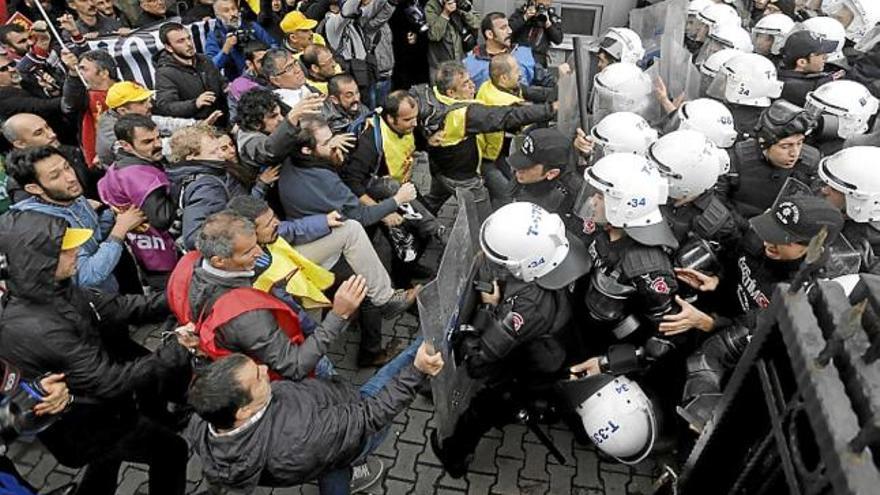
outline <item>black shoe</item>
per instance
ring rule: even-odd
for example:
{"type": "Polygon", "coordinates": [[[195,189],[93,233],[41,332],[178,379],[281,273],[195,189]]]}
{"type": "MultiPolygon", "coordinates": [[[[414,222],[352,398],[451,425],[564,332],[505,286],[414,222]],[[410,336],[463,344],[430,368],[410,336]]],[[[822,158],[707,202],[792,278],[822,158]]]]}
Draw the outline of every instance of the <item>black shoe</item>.
{"type": "Polygon", "coordinates": [[[430,440],[432,449],[435,455],[442,464],[444,469],[452,478],[457,479],[464,477],[467,473],[471,455],[462,457],[454,456],[449,452],[444,450],[441,446],[436,429],[431,434],[430,440]]]}
{"type": "Polygon", "coordinates": [[[359,368],[374,367],[381,367],[389,362],[408,346],[400,339],[394,339],[387,344],[385,348],[376,353],[359,353],[357,359],[357,364],[359,368]]]}
{"type": "Polygon", "coordinates": [[[384,464],[380,459],[373,457],[369,457],[363,464],[353,467],[352,478],[350,484],[350,490],[352,494],[358,493],[363,491],[377,483],[382,477],[384,473],[384,464]]]}

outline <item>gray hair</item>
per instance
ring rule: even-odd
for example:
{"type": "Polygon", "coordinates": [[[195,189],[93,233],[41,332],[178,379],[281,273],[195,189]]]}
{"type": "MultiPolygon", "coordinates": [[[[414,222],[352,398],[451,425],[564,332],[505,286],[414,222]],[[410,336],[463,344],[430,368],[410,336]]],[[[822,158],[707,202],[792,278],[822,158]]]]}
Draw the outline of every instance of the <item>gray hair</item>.
{"type": "Polygon", "coordinates": [[[196,246],[206,260],[215,256],[222,258],[231,258],[234,253],[234,238],[239,235],[249,236],[255,234],[255,224],[232,209],[227,209],[211,215],[206,219],[199,233],[196,246]]]}
{"type": "Polygon", "coordinates": [[[282,72],[287,61],[290,57],[290,53],[285,48],[274,48],[267,51],[263,59],[261,69],[261,75],[267,79],[278,76],[282,72]]]}
{"type": "Polygon", "coordinates": [[[11,124],[12,118],[5,120],[2,125],[2,133],[5,139],[10,143],[18,139],[18,134],[15,128],[16,127],[11,124]]]}
{"type": "Polygon", "coordinates": [[[456,76],[463,74],[468,74],[467,68],[461,62],[453,61],[448,61],[441,63],[437,70],[436,77],[436,85],[437,89],[441,94],[446,95],[446,91],[454,88],[456,76]]]}

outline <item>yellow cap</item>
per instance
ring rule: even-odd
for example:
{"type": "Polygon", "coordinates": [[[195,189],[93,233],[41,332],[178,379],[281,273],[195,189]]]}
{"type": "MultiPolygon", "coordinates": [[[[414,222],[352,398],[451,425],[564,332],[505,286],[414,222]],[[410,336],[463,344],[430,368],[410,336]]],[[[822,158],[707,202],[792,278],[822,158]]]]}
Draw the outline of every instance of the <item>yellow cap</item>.
{"type": "Polygon", "coordinates": [[[61,250],[68,250],[76,248],[88,241],[93,236],[93,230],[82,228],[67,228],[63,237],[62,242],[61,250]]]}
{"type": "Polygon", "coordinates": [[[130,81],[122,81],[114,84],[108,89],[105,102],[109,108],[114,109],[131,102],[140,102],[152,97],[154,92],[145,88],[137,83],[130,81]]]}
{"type": "Polygon", "coordinates": [[[318,23],[314,20],[306,18],[302,12],[298,11],[292,11],[285,15],[285,16],[280,23],[280,27],[284,33],[291,33],[298,30],[310,30],[315,28],[318,23]]]}

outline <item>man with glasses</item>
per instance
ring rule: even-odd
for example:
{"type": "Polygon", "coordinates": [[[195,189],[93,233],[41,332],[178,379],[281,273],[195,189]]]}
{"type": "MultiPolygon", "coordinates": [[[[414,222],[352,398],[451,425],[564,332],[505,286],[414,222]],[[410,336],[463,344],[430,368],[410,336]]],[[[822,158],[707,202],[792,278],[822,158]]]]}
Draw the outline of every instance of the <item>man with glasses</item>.
{"type": "Polygon", "coordinates": [[[159,31],[159,37],[165,49],[156,56],[156,97],[155,114],[182,118],[206,119],[216,110],[224,113],[216,122],[220,127],[227,124],[228,109],[225,93],[226,83],[219,71],[205,55],[196,52],[190,31],[181,24],[174,22],[170,22],[162,25],[159,31]]]}
{"type": "MultiPolygon", "coordinates": [[[[319,92],[307,84],[306,76],[300,64],[286,49],[277,48],[267,51],[262,62],[261,73],[268,83],[269,88],[280,97],[284,105],[291,108],[303,99],[312,94],[319,92]]],[[[281,109],[286,113],[287,109],[281,109]]]]}

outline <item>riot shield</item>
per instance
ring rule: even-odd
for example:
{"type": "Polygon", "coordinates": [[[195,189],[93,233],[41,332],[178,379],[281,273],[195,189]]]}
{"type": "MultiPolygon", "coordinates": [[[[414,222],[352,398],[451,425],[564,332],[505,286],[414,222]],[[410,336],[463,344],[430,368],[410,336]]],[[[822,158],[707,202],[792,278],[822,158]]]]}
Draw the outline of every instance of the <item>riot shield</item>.
{"type": "Polygon", "coordinates": [[[684,0],[666,0],[663,4],[667,6],[666,16],[663,33],[660,40],[661,46],[659,65],[659,76],[665,81],[669,97],[674,98],[683,93],[688,100],[699,98],[701,76],[698,69],[691,61],[691,53],[684,44],[688,1],[684,0]]]}
{"type": "Polygon", "coordinates": [[[577,110],[579,117],[578,123],[583,131],[589,132],[590,127],[596,122],[590,118],[589,111],[589,103],[592,90],[593,78],[598,70],[596,66],[598,59],[595,57],[587,38],[578,36],[573,40],[575,67],[574,73],[577,86],[577,110]]]}
{"type": "Polygon", "coordinates": [[[442,353],[445,365],[440,374],[431,380],[436,417],[437,431],[440,439],[451,435],[462,412],[467,408],[472,397],[481,384],[469,377],[464,366],[458,365],[448,340],[460,325],[468,322],[479,301],[479,295],[473,288],[473,283],[482,262],[478,236],[481,223],[473,197],[468,191],[457,190],[458,212],[442,257],[436,278],[424,286],[417,299],[422,334],[426,342],[431,342],[436,350],[442,353]]]}
{"type": "Polygon", "coordinates": [[[666,27],[667,17],[680,16],[681,31],[679,33],[683,37],[686,14],[686,1],[684,10],[666,13],[671,3],[680,0],[666,0],[666,1],[639,9],[631,10],[629,16],[629,27],[640,36],[646,55],[645,60],[650,60],[660,55],[661,45],[661,38],[666,27]]]}

